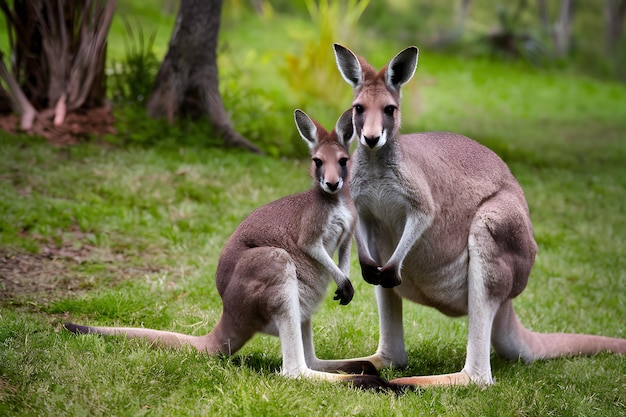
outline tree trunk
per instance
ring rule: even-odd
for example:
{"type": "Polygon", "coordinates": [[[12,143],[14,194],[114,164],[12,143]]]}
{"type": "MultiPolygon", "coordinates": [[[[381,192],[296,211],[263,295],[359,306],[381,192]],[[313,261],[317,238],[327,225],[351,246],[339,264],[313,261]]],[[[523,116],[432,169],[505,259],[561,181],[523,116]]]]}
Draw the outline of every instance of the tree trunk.
{"type": "Polygon", "coordinates": [[[62,125],[66,116],[73,111],[103,107],[106,90],[105,71],[106,40],[116,5],[116,0],[16,0],[12,1],[0,0],[0,9],[8,23],[7,30],[11,52],[11,70],[0,62],[0,81],[6,85],[6,91],[0,82],[0,96],[7,97],[13,111],[22,115],[21,126],[23,130],[30,131],[40,124],[38,131],[49,131],[48,121],[53,121],[55,127],[62,125]]]}
{"type": "Polygon", "coordinates": [[[217,48],[221,14],[222,0],[182,0],[180,6],[167,53],[157,75],[153,89],[147,104],[148,115],[155,118],[167,118],[170,123],[174,122],[176,115],[199,117],[208,114],[209,120],[218,133],[223,139],[226,146],[241,147],[260,154],[259,149],[240,134],[236,132],[225,109],[218,87],[217,48]]]}
{"type": "Polygon", "coordinates": [[[626,0],[605,0],[605,12],[606,36],[605,34],[606,50],[608,55],[612,55],[616,51],[617,45],[622,34],[624,25],[624,20],[626,16],[626,0]]]}
{"type": "Polygon", "coordinates": [[[464,31],[467,18],[469,16],[472,5],[473,0],[461,0],[460,5],[457,10],[456,14],[456,18],[457,26],[463,31],[464,31]]]}
{"type": "Polygon", "coordinates": [[[548,34],[551,33],[551,25],[546,0],[537,0],[537,4],[539,15],[539,17],[543,31],[548,34]]]}
{"type": "Polygon", "coordinates": [[[574,14],[574,0],[562,0],[561,6],[558,18],[555,24],[553,35],[555,50],[556,57],[562,57],[569,51],[571,43],[572,25],[574,14]]]}
{"type": "Polygon", "coordinates": [[[21,115],[20,129],[27,131],[32,128],[37,112],[23,92],[18,83],[6,67],[3,60],[3,55],[0,51],[0,79],[4,80],[8,87],[7,91],[0,89],[1,95],[7,99],[10,109],[21,115]]]}

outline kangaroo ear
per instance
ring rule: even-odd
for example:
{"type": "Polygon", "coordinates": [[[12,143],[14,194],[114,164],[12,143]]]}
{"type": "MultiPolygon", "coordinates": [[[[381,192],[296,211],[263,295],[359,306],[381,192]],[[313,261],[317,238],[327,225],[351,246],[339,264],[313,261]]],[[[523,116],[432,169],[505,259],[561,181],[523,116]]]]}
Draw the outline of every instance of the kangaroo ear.
{"type": "Polygon", "coordinates": [[[363,80],[363,76],[362,69],[357,56],[348,49],[343,46],[338,44],[333,45],[337,66],[343,78],[354,88],[356,88],[362,84],[363,80]]]}
{"type": "Polygon", "coordinates": [[[354,137],[354,131],[352,113],[353,115],[353,109],[349,109],[342,114],[336,123],[335,130],[337,134],[338,140],[345,148],[347,150],[349,150],[350,145],[354,137]]]}
{"type": "Polygon", "coordinates": [[[311,118],[305,113],[301,110],[297,109],[294,112],[294,117],[297,129],[300,135],[305,141],[311,150],[318,142],[317,128],[311,118]]]}
{"type": "Polygon", "coordinates": [[[417,66],[419,52],[417,47],[412,46],[403,50],[399,53],[388,63],[386,72],[385,73],[385,79],[387,86],[396,90],[399,90],[401,86],[408,82],[413,76],[417,66]]]}

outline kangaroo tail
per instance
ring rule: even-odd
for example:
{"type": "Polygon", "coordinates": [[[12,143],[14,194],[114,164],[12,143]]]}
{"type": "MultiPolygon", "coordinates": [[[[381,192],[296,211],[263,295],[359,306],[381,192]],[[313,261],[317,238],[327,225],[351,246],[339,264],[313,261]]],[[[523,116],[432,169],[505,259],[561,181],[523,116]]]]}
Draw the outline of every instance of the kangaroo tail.
{"type": "Polygon", "coordinates": [[[192,346],[200,351],[206,351],[211,354],[224,353],[230,353],[227,348],[224,352],[223,345],[218,342],[215,330],[204,336],[193,336],[180,333],[142,328],[118,327],[107,327],[85,326],[67,322],[64,326],[67,330],[77,334],[95,334],[117,336],[115,335],[125,336],[129,338],[143,339],[149,342],[153,342],[163,346],[174,347],[192,346]]]}
{"type": "Polygon", "coordinates": [[[584,355],[592,355],[602,352],[609,352],[621,354],[626,354],[626,339],[584,334],[554,333],[539,333],[528,330],[520,323],[513,309],[512,301],[508,300],[500,308],[495,318],[492,333],[492,342],[497,353],[505,358],[513,360],[522,359],[526,362],[565,356],[584,355]]]}

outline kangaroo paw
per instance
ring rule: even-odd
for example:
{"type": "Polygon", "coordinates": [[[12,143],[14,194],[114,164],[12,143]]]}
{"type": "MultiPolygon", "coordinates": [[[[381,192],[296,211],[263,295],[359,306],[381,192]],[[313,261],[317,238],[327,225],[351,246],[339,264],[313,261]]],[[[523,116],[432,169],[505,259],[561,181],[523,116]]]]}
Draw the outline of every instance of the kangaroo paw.
{"type": "Polygon", "coordinates": [[[363,260],[365,261],[360,261],[361,270],[363,278],[367,283],[374,285],[378,285],[380,282],[380,272],[381,268],[373,261],[367,261],[363,260]]]}
{"type": "Polygon", "coordinates": [[[380,281],[379,282],[382,287],[387,288],[392,288],[401,284],[402,280],[399,273],[398,269],[393,266],[389,267],[386,266],[381,269],[379,276],[380,281]]]}
{"type": "Polygon", "coordinates": [[[347,279],[342,282],[342,284],[337,286],[338,288],[335,293],[334,300],[339,300],[340,305],[345,305],[349,304],[352,299],[354,295],[354,289],[350,281],[347,279]]]}

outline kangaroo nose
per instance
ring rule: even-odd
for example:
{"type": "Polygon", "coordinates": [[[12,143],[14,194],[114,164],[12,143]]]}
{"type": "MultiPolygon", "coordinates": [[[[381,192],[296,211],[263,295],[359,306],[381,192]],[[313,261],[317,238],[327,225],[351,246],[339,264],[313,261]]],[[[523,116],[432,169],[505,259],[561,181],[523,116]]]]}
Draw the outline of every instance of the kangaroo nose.
{"type": "Polygon", "coordinates": [[[378,142],[380,138],[380,136],[375,136],[377,137],[364,137],[365,141],[370,148],[374,148],[378,142]]]}
{"type": "Polygon", "coordinates": [[[336,191],[339,185],[339,182],[333,183],[326,182],[326,185],[330,191],[336,191]]]}

